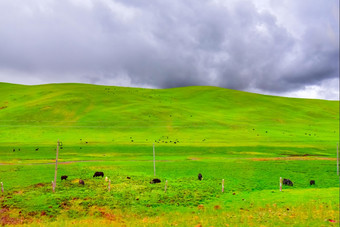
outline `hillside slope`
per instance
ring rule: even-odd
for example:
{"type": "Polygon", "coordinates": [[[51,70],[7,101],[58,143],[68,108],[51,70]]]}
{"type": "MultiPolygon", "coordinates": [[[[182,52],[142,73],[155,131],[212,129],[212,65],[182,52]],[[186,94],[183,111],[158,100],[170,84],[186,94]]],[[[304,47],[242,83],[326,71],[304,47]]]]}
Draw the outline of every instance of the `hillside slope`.
{"type": "Polygon", "coordinates": [[[51,143],[59,139],[73,144],[83,140],[95,143],[100,142],[104,143],[131,144],[158,143],[177,146],[185,144],[208,146],[264,146],[268,145],[287,146],[334,146],[339,136],[339,101],[286,98],[262,95],[214,87],[188,87],[169,89],[147,89],[79,84],[52,84],[31,86],[0,83],[0,144],[21,143],[51,143]]]}

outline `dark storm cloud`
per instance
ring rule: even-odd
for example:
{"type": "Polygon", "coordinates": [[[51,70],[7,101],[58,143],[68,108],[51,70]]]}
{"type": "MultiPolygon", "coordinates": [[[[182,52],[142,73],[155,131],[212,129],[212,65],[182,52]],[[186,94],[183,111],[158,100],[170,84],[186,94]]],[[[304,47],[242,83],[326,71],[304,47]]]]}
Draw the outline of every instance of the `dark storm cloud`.
{"type": "Polygon", "coordinates": [[[337,14],[331,14],[339,10],[338,2],[317,0],[311,1],[285,2],[281,8],[270,0],[256,1],[209,1],[189,0],[129,1],[109,0],[21,1],[17,0],[5,1],[0,0],[0,79],[4,80],[24,83],[49,82],[75,82],[164,88],[194,85],[210,85],[242,90],[252,90],[281,93],[303,89],[307,86],[320,85],[325,80],[339,78],[339,46],[337,41],[339,37],[337,14]]]}

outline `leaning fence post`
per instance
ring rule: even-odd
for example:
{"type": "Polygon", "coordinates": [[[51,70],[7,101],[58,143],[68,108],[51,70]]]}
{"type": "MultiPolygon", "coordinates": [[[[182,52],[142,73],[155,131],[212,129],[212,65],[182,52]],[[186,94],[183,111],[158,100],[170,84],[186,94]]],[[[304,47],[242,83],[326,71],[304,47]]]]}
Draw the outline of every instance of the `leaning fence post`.
{"type": "Polygon", "coordinates": [[[282,177],[280,177],[280,191],[282,191],[282,177]]]}
{"type": "Polygon", "coordinates": [[[222,194],[224,191],[224,179],[222,179],[222,194]]]}
{"type": "Polygon", "coordinates": [[[53,191],[55,191],[57,178],[57,171],[58,167],[57,169],[58,164],[58,160],[59,146],[59,139],[57,143],[56,157],[55,172],[54,180],[54,184],[53,191]]]}
{"type": "Polygon", "coordinates": [[[168,180],[166,180],[165,185],[165,189],[164,189],[166,193],[167,189],[168,180]]]}
{"type": "Polygon", "coordinates": [[[111,187],[111,180],[109,178],[108,190],[110,193],[110,187],[111,189],[110,185],[111,187]]]}
{"type": "Polygon", "coordinates": [[[2,193],[4,193],[3,182],[1,182],[1,189],[2,193]]]}
{"type": "Polygon", "coordinates": [[[53,182],[52,180],[52,189],[54,193],[55,191],[54,180],[53,182]]]}

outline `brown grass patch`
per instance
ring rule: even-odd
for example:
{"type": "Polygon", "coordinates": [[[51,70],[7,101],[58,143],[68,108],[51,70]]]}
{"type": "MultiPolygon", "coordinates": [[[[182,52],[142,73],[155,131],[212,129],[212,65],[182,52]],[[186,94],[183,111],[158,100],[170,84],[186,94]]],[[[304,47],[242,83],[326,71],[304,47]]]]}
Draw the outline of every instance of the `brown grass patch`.
{"type": "Polygon", "coordinates": [[[24,216],[17,215],[18,213],[21,214],[15,209],[4,208],[0,209],[0,224],[1,226],[10,225],[14,225],[27,224],[32,222],[32,219],[26,218],[22,217],[24,216]]]}
{"type": "Polygon", "coordinates": [[[221,206],[220,205],[216,205],[215,204],[214,209],[217,210],[221,209],[221,206]]]}
{"type": "Polygon", "coordinates": [[[14,191],[13,194],[19,194],[19,195],[23,194],[23,190],[18,190],[20,191],[14,191]]]}
{"type": "Polygon", "coordinates": [[[257,161],[269,161],[286,160],[290,160],[294,161],[295,160],[325,160],[334,161],[337,159],[335,158],[320,157],[310,156],[294,156],[292,157],[277,157],[259,158],[253,158],[250,160],[257,161]]]}
{"type": "Polygon", "coordinates": [[[198,204],[198,209],[201,210],[205,209],[204,208],[204,205],[200,204],[199,206],[198,204]]]}
{"type": "Polygon", "coordinates": [[[35,188],[43,187],[47,184],[39,183],[34,185],[35,188]]]}
{"type": "Polygon", "coordinates": [[[194,157],[190,157],[187,159],[195,161],[201,160],[201,158],[194,157]]]}

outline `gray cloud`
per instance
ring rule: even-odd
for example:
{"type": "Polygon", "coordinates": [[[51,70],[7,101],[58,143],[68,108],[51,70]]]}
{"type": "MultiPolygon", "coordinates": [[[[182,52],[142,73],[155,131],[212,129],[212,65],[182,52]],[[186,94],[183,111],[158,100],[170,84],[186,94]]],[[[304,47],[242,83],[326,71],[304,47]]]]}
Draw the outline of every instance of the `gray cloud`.
{"type": "MultiPolygon", "coordinates": [[[[338,18],[339,6],[338,2],[317,0],[309,1],[286,1],[277,6],[272,0],[244,1],[224,1],[174,0],[136,1],[108,0],[22,1],[16,0],[6,1],[0,0],[0,80],[27,84],[57,82],[80,82],[102,84],[164,88],[195,85],[210,85],[248,91],[258,91],[262,93],[289,94],[302,94],[309,87],[319,86],[321,92],[329,84],[323,81],[338,80],[339,74],[339,23],[338,18]]],[[[332,87],[332,95],[340,92],[332,87]]],[[[321,99],[328,96],[322,94],[321,99]]]]}

